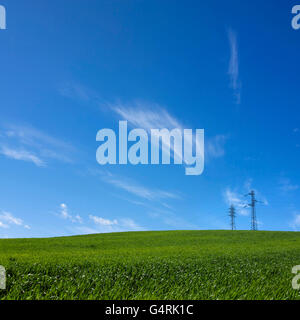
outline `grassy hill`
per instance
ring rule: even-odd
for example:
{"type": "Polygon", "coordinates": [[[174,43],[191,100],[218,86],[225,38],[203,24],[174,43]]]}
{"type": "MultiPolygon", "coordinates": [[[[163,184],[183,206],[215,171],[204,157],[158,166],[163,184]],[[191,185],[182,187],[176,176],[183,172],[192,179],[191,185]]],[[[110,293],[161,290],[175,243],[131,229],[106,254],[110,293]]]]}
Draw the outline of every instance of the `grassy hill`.
{"type": "Polygon", "coordinates": [[[7,290],[0,290],[0,299],[296,299],[300,297],[299,292],[292,289],[291,282],[294,276],[291,272],[292,267],[300,264],[300,233],[286,232],[216,231],[168,231],[164,232],[140,232],[105,234],[45,239],[0,239],[0,264],[6,268],[8,277],[7,290]]]}

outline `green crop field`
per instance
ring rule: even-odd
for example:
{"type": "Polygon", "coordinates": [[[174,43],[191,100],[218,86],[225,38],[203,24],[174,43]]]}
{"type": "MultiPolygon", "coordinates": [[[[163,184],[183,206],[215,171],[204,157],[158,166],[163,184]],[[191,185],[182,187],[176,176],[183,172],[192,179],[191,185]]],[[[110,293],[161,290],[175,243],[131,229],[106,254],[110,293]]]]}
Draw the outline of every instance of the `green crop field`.
{"type": "Polygon", "coordinates": [[[291,232],[209,231],[168,231],[164,232],[140,232],[105,234],[44,239],[0,239],[0,264],[7,269],[7,290],[0,290],[0,299],[299,299],[299,291],[293,289],[291,283],[294,276],[291,271],[292,267],[300,264],[300,233],[291,232]]]}

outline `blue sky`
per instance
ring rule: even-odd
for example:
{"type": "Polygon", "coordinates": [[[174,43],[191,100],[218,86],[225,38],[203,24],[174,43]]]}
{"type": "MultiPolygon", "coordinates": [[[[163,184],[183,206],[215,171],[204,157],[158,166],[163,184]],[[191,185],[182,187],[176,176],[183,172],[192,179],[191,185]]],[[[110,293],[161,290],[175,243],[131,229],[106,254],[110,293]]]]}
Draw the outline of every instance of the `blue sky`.
{"type": "Polygon", "coordinates": [[[0,30],[0,96],[0,237],[46,237],[101,232],[188,229],[229,229],[228,208],[231,202],[237,206],[238,214],[236,223],[238,229],[250,229],[250,212],[242,206],[248,200],[243,196],[251,189],[256,190],[258,198],[265,203],[258,205],[259,230],[300,230],[300,184],[299,165],[300,143],[299,78],[300,31],[291,29],[292,8],[296,1],[193,1],[128,1],[72,0],[60,1],[0,0],[7,10],[7,30],[0,30]],[[96,132],[103,128],[118,129],[118,120],[126,120],[132,128],[171,126],[176,123],[184,128],[205,129],[205,170],[201,176],[186,176],[183,166],[174,165],[142,166],[100,166],[96,161],[96,132]]]}

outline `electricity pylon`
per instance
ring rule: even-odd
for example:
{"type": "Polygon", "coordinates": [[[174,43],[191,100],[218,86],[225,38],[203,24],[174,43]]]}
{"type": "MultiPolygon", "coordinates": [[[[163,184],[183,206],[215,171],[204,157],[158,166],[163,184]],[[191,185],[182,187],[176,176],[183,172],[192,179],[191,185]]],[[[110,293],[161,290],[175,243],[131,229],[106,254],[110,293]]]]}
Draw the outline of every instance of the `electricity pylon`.
{"type": "Polygon", "coordinates": [[[251,230],[255,231],[258,230],[257,222],[256,211],[256,203],[261,201],[256,200],[255,195],[255,191],[252,190],[251,192],[244,196],[251,196],[251,203],[245,206],[247,207],[251,207],[251,230]]]}
{"type": "Polygon", "coordinates": [[[229,209],[229,215],[231,218],[231,229],[234,230],[236,229],[235,220],[236,215],[235,208],[232,204],[229,209]]]}

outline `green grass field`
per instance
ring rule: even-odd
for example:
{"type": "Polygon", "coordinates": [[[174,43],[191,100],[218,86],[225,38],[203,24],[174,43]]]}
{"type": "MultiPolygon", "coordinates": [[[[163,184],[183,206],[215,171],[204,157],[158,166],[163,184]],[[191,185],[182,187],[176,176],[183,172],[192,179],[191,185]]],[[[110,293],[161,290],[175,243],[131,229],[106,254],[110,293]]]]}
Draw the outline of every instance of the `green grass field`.
{"type": "Polygon", "coordinates": [[[0,240],[0,264],[7,269],[7,290],[0,290],[0,299],[296,299],[300,298],[299,291],[292,290],[291,281],[294,276],[291,272],[292,267],[300,264],[300,233],[288,232],[216,231],[167,231],[165,232],[140,232],[105,234],[45,239],[14,239],[0,240]]]}

